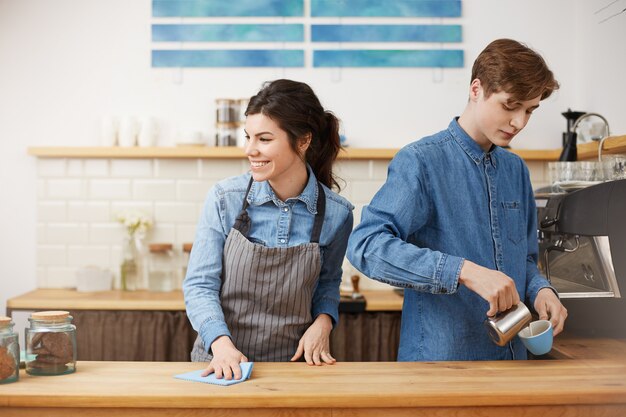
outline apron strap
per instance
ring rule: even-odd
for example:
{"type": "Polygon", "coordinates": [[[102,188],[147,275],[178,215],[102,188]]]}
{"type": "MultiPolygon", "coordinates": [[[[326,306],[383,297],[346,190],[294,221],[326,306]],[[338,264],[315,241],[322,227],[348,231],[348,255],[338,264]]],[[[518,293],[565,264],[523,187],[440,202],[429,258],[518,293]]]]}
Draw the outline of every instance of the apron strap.
{"type": "Polygon", "coordinates": [[[251,221],[247,212],[248,203],[247,198],[253,182],[252,175],[246,190],[245,196],[243,200],[242,208],[235,220],[233,228],[239,231],[243,235],[247,237],[250,230],[251,221]]]}
{"type": "Polygon", "coordinates": [[[317,213],[315,218],[313,227],[311,235],[311,243],[319,243],[322,228],[324,220],[325,212],[325,208],[326,202],[325,193],[322,186],[318,180],[317,184],[318,188],[317,205],[317,213]]]}
{"type": "MultiPolygon", "coordinates": [[[[319,243],[322,228],[324,220],[326,200],[324,191],[322,186],[318,180],[317,185],[318,189],[317,204],[317,213],[315,217],[313,228],[311,234],[311,243],[319,243]]],[[[247,197],[254,179],[251,177],[246,191],[241,210],[236,218],[233,228],[239,231],[243,235],[247,237],[250,230],[251,222],[247,210],[248,205],[247,197]]]]}

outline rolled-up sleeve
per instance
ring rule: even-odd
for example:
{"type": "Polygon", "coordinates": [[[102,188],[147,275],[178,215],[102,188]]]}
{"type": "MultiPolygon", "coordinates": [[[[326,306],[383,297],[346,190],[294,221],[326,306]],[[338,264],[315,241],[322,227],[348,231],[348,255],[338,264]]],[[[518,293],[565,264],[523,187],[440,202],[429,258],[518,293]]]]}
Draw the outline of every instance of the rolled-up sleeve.
{"type": "Polygon", "coordinates": [[[225,335],[231,336],[225,321],[220,302],[222,259],[226,235],[223,220],[223,198],[220,198],[219,187],[215,186],[210,190],[204,204],[203,211],[198,224],[185,279],[183,285],[184,296],[187,314],[193,327],[199,334],[208,350],[215,338],[225,335]]]}
{"type": "Polygon", "coordinates": [[[320,314],[328,314],[332,319],[334,325],[338,323],[338,308],[340,299],[339,288],[341,283],[342,273],[342,265],[346,251],[348,239],[353,227],[353,213],[350,211],[345,221],[338,230],[330,244],[324,250],[324,256],[320,272],[318,283],[312,301],[312,313],[313,319],[320,314]]]}
{"type": "Polygon", "coordinates": [[[386,182],[376,194],[369,205],[363,208],[361,222],[350,236],[348,247],[348,258],[353,265],[368,277],[394,286],[409,288],[424,292],[439,294],[456,292],[463,258],[421,247],[407,241],[410,237],[427,223],[431,209],[428,194],[427,179],[420,168],[420,159],[416,149],[406,147],[399,152],[390,163],[386,182]]]}

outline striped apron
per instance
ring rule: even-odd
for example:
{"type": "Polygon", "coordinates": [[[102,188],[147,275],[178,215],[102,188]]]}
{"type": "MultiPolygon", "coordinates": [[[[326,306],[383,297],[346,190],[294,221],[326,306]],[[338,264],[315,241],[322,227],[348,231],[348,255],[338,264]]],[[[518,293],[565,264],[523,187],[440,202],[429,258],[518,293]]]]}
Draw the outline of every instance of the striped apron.
{"type": "MultiPolygon", "coordinates": [[[[243,206],[225,242],[220,300],[226,323],[231,333],[233,343],[250,361],[271,362],[289,361],[296,351],[300,339],[312,322],[312,301],[321,267],[319,241],[325,213],[325,193],[318,181],[317,212],[309,243],[287,248],[271,248],[252,242],[247,238],[250,228],[250,221],[247,211],[248,203],[247,198],[253,179],[251,178],[244,199],[243,206]]],[[[192,361],[210,361],[212,356],[205,347],[202,339],[197,337],[191,355],[192,361]]]]}

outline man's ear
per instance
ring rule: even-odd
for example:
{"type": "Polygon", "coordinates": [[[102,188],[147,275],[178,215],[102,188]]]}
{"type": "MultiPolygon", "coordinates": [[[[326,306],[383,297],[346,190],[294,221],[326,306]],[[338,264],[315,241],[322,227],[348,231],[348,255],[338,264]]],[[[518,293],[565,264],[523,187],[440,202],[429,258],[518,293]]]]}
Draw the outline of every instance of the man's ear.
{"type": "Polygon", "coordinates": [[[470,101],[472,101],[476,102],[482,96],[483,92],[483,88],[481,83],[479,79],[475,79],[471,82],[470,87],[469,97],[470,101]]]}

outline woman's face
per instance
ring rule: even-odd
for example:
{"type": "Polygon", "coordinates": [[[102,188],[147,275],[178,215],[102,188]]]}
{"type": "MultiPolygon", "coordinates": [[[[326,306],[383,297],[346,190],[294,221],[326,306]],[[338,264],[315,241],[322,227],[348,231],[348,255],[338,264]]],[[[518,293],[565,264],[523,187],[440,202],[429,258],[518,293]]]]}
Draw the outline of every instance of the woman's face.
{"type": "MultiPolygon", "coordinates": [[[[300,156],[290,146],[287,133],[279,127],[275,121],[260,113],[246,116],[245,130],[247,141],[244,149],[249,160],[253,179],[258,182],[262,181],[279,182],[299,177],[303,169],[306,173],[306,165],[300,156]]],[[[306,149],[307,144],[303,144],[302,155],[306,149]]]]}

